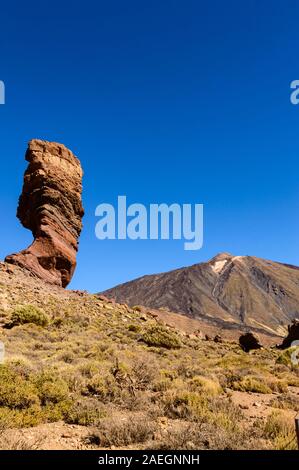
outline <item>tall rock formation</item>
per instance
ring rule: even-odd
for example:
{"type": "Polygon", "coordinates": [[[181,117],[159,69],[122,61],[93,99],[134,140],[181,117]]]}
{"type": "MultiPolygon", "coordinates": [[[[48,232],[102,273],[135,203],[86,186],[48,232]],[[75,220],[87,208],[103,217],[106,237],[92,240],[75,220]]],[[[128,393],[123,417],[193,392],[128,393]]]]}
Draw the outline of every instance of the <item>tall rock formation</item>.
{"type": "Polygon", "coordinates": [[[25,268],[49,283],[66,287],[72,278],[76,265],[76,256],[78,248],[78,240],[82,227],[82,219],[84,212],[81,199],[83,174],[80,162],[71,151],[61,144],[39,140],[30,140],[25,157],[29,164],[25,172],[22,193],[19,199],[17,215],[24,227],[31,230],[34,238],[33,243],[27,248],[18,253],[7,256],[5,261],[25,268]]]}

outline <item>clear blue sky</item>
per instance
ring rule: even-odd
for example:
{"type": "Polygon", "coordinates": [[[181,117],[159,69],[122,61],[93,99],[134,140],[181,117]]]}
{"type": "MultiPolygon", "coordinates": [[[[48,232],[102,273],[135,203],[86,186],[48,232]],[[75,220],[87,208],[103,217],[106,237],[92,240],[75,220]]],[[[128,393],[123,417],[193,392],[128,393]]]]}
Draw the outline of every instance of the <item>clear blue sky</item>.
{"type": "Polygon", "coordinates": [[[298,49],[299,1],[203,1],[199,0],[105,1],[33,1],[1,3],[0,58],[0,79],[6,83],[6,105],[0,106],[1,204],[0,258],[26,247],[32,239],[30,232],[21,226],[15,215],[25,167],[24,154],[28,139],[37,138],[62,142],[78,154],[84,169],[84,206],[86,211],[78,258],[78,266],[70,287],[98,291],[144,274],[164,271],[205,260],[224,250],[241,256],[248,254],[299,265],[298,235],[299,191],[299,107],[290,104],[290,82],[299,78],[298,49]],[[205,207],[204,248],[199,251],[184,251],[182,241],[98,241],[95,236],[95,207],[102,202],[115,202],[118,195],[127,195],[128,202],[204,203],[205,207]]]}

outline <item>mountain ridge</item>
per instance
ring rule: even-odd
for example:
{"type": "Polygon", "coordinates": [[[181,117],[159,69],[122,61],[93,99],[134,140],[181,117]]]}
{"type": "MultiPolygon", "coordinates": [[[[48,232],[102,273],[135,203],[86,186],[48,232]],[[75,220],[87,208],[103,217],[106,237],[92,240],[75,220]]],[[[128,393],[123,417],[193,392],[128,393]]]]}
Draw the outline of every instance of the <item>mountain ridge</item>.
{"type": "Polygon", "coordinates": [[[229,253],[220,253],[208,261],[162,273],[144,276],[104,291],[103,294],[130,305],[140,304],[150,308],[167,308],[173,312],[179,313],[209,322],[218,323],[221,328],[225,322],[227,328],[258,329],[273,335],[283,336],[286,331],[286,325],[299,316],[299,267],[251,256],[235,256],[229,253]]]}

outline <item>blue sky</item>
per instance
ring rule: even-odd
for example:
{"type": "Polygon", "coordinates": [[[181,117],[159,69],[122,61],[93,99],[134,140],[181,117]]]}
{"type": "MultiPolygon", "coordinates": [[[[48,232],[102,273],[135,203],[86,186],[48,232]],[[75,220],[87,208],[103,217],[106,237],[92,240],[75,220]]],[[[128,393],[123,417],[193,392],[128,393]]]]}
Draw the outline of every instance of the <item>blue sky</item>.
{"type": "Polygon", "coordinates": [[[0,233],[0,259],[27,246],[32,239],[30,232],[21,226],[15,215],[26,164],[24,154],[28,140],[38,138],[65,143],[80,159],[85,172],[83,201],[86,212],[78,257],[78,266],[70,287],[98,291],[145,274],[164,271],[205,260],[224,250],[241,256],[248,254],[299,265],[298,238],[299,107],[290,104],[290,81],[299,79],[298,60],[299,5],[297,1],[170,1],[55,1],[26,1],[1,5],[0,56],[0,79],[6,84],[6,104],[0,107],[0,130],[2,227],[0,233]],[[205,207],[204,247],[199,251],[184,251],[182,241],[99,241],[95,236],[95,207],[102,202],[115,203],[118,195],[126,195],[129,203],[203,203],[205,207]]]}

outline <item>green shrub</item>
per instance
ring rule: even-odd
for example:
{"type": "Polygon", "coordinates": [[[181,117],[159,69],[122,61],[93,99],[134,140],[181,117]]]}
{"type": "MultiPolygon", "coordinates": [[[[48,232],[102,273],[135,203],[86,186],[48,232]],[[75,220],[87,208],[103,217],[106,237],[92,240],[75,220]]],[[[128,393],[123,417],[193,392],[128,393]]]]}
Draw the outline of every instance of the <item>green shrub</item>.
{"type": "Polygon", "coordinates": [[[64,321],[65,320],[61,317],[57,317],[53,319],[52,324],[54,327],[59,328],[63,325],[64,321]]]}
{"type": "Polygon", "coordinates": [[[140,325],[134,324],[130,324],[129,323],[128,328],[129,331],[138,333],[140,330],[141,329],[140,325]]]}
{"type": "Polygon", "coordinates": [[[7,407],[13,409],[23,409],[28,407],[34,404],[39,403],[39,400],[36,387],[31,383],[23,377],[12,370],[8,367],[4,365],[0,365],[0,406],[7,407]]]}
{"type": "Polygon", "coordinates": [[[71,406],[65,416],[64,421],[69,424],[75,424],[84,426],[97,425],[101,419],[105,417],[106,413],[103,409],[99,407],[99,403],[95,401],[86,400],[78,401],[71,406]]]}
{"type": "Polygon", "coordinates": [[[189,386],[192,391],[195,391],[210,397],[219,395],[222,391],[222,389],[217,379],[213,380],[209,378],[201,376],[195,376],[194,378],[189,381],[189,386]]]}
{"type": "Polygon", "coordinates": [[[11,428],[23,428],[35,426],[44,422],[44,415],[41,408],[39,404],[35,404],[27,408],[21,409],[13,409],[6,407],[0,407],[0,429],[11,428]]]}
{"type": "Polygon", "coordinates": [[[47,316],[44,311],[37,307],[32,305],[25,305],[16,307],[14,311],[12,312],[10,320],[8,326],[12,327],[29,323],[32,323],[43,327],[48,325],[49,321],[47,316]]]}
{"type": "Polygon", "coordinates": [[[50,403],[56,404],[65,400],[68,398],[69,390],[67,383],[60,377],[56,376],[54,372],[48,371],[49,372],[44,372],[35,377],[34,380],[38,391],[38,395],[41,401],[42,405],[46,405],[50,403]]]}
{"type": "Polygon", "coordinates": [[[271,388],[263,381],[257,378],[249,376],[247,376],[236,382],[233,382],[232,387],[235,390],[247,392],[259,393],[266,394],[271,393],[271,388]]]}
{"type": "Polygon", "coordinates": [[[276,361],[277,364],[280,364],[285,365],[292,368],[294,367],[295,369],[296,365],[292,364],[291,357],[291,356],[294,351],[296,351],[296,347],[290,347],[282,352],[278,357],[276,361]]]}
{"type": "Polygon", "coordinates": [[[43,422],[57,422],[57,421],[65,419],[65,418],[68,414],[74,402],[70,399],[65,399],[56,403],[50,403],[50,402],[45,406],[42,408],[43,416],[43,422]]]}
{"type": "Polygon", "coordinates": [[[141,338],[143,342],[145,342],[148,346],[161,347],[169,349],[177,349],[181,347],[181,343],[179,337],[174,333],[161,326],[157,325],[151,328],[144,333],[141,338]]]}
{"type": "Polygon", "coordinates": [[[191,392],[187,390],[173,390],[171,389],[166,392],[162,398],[162,405],[164,409],[164,413],[166,417],[172,418],[189,419],[191,420],[205,417],[208,411],[206,406],[206,402],[204,398],[199,394],[195,392],[191,392]]]}
{"type": "Polygon", "coordinates": [[[105,375],[99,374],[94,375],[86,384],[86,389],[85,394],[87,395],[96,396],[100,401],[105,402],[113,401],[118,394],[119,390],[116,382],[112,374],[107,371],[105,375]]]}

